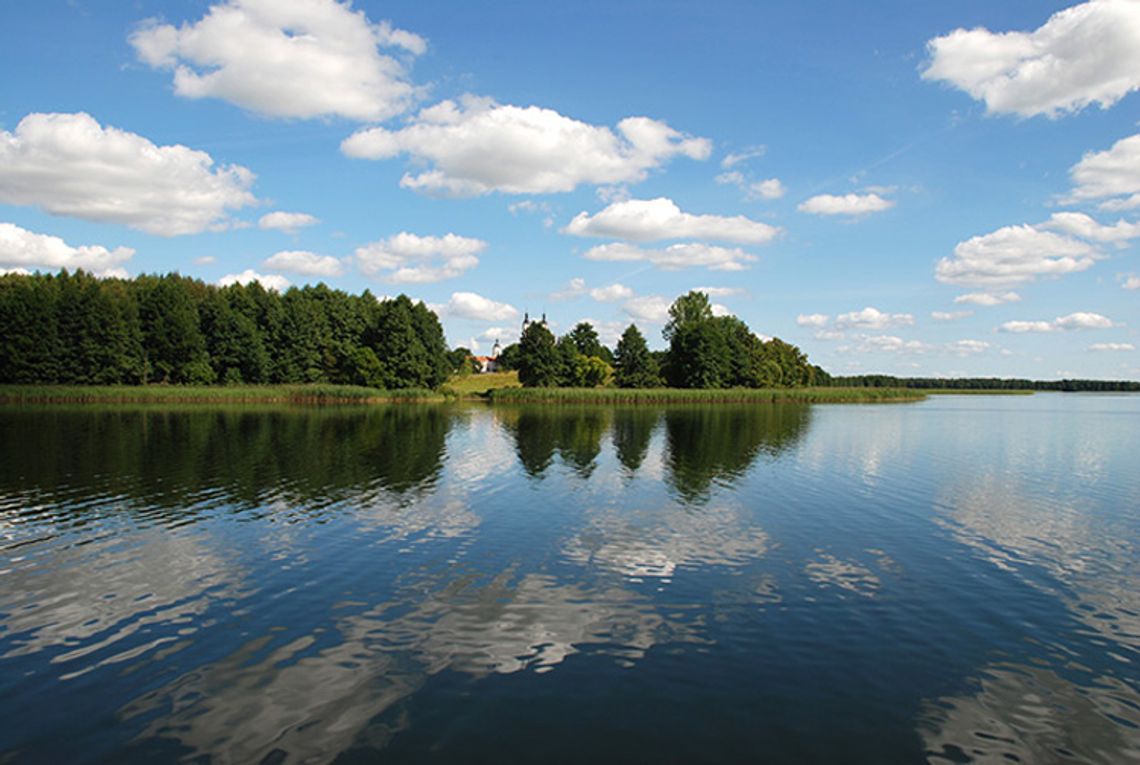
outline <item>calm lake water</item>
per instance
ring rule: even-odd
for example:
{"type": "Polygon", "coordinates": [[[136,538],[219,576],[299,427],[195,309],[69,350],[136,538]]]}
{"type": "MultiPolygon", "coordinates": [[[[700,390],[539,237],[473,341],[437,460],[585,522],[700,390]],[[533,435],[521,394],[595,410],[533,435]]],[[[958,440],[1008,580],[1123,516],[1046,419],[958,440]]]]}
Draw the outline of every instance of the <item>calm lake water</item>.
{"type": "Polygon", "coordinates": [[[0,408],[0,762],[707,762],[711,763],[1140,762],[1140,396],[1040,394],[1032,397],[937,397],[917,404],[741,407],[589,408],[380,407],[376,408],[0,408]]]}

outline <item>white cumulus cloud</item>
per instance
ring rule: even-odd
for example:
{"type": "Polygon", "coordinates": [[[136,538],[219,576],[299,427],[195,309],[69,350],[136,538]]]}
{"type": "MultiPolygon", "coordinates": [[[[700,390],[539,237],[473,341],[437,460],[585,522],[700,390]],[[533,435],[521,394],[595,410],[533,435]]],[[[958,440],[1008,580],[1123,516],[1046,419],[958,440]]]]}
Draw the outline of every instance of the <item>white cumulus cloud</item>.
{"type": "Polygon", "coordinates": [[[491,100],[468,96],[458,102],[448,100],[422,110],[405,127],[395,130],[376,127],[358,131],[341,143],[343,153],[354,158],[387,159],[404,154],[429,167],[418,174],[406,174],[401,181],[403,187],[425,192],[461,196],[475,196],[495,191],[512,194],[567,192],[582,184],[620,184],[636,182],[677,155],[704,160],[712,150],[708,140],[686,136],[664,123],[645,117],[629,117],[620,121],[615,130],[574,120],[550,109],[497,104],[491,100]]]}
{"type": "Polygon", "coordinates": [[[1059,331],[1105,329],[1117,326],[1111,319],[1100,314],[1089,312],[1077,312],[1062,317],[1058,317],[1051,321],[1038,320],[1026,321],[1009,321],[1001,325],[1000,330],[1004,332],[1015,333],[1045,333],[1059,331]]]}
{"type": "Polygon", "coordinates": [[[990,343],[983,341],[967,339],[951,342],[946,345],[946,349],[951,353],[961,356],[968,356],[983,353],[991,347],[990,343]]]}
{"type": "Polygon", "coordinates": [[[633,298],[623,305],[623,311],[632,318],[651,323],[664,323],[668,318],[668,312],[672,301],[662,296],[653,295],[633,298]]]}
{"type": "Polygon", "coordinates": [[[973,311],[967,310],[963,311],[948,312],[938,311],[931,312],[931,316],[934,320],[943,322],[952,321],[968,317],[973,315],[973,311]]]}
{"type": "Polygon", "coordinates": [[[449,233],[441,237],[433,236],[421,236],[404,231],[391,237],[368,244],[355,250],[355,259],[362,272],[371,276],[379,276],[392,283],[429,283],[457,277],[479,264],[477,255],[487,248],[485,241],[449,233]]]}
{"type": "Polygon", "coordinates": [[[0,203],[37,206],[50,213],[100,222],[119,223],[153,234],[168,236],[197,233],[226,223],[227,211],[256,203],[250,189],[255,176],[246,168],[234,165],[215,167],[211,155],[179,145],[158,146],[141,136],[111,127],[104,128],[88,114],[33,114],[24,117],[12,133],[0,130],[0,203]]]}
{"type": "Polygon", "coordinates": [[[719,174],[714,179],[719,184],[737,186],[746,191],[746,198],[751,200],[755,199],[772,200],[783,197],[786,193],[786,189],[781,181],[776,177],[750,183],[742,172],[733,170],[719,174]]]}
{"type": "Polygon", "coordinates": [[[968,293],[957,296],[953,299],[955,304],[971,304],[989,307],[997,305],[1015,302],[1019,302],[1022,298],[1017,292],[1009,291],[995,293],[991,292],[982,292],[968,293]]]}
{"type": "Polygon", "coordinates": [[[829,323],[830,317],[825,314],[816,313],[814,314],[801,314],[797,316],[796,320],[797,326],[814,327],[824,327],[829,323]]]}
{"type": "Polygon", "coordinates": [[[605,287],[590,289],[589,294],[595,300],[601,302],[612,302],[632,298],[634,293],[632,288],[616,283],[605,287]]]}
{"type": "Polygon", "coordinates": [[[1069,203],[1080,203],[1099,200],[1099,208],[1106,210],[1122,210],[1140,208],[1140,133],[1118,140],[1109,150],[1086,153],[1079,162],[1070,169],[1070,177],[1074,184],[1072,191],[1062,201],[1069,203]]]}
{"type": "Polygon", "coordinates": [[[877,193],[858,194],[854,192],[843,195],[822,194],[814,196],[801,203],[797,208],[800,212],[822,215],[833,215],[858,216],[887,210],[894,207],[895,201],[883,198],[877,193]]]}
{"type": "Polygon", "coordinates": [[[761,199],[768,200],[772,200],[782,198],[786,193],[786,189],[782,182],[777,178],[769,178],[748,185],[748,190],[751,196],[761,199]]]}
{"type": "Polygon", "coordinates": [[[682,243],[670,245],[662,249],[653,249],[641,248],[624,243],[610,243],[591,248],[583,255],[587,260],[626,262],[647,262],[666,270],[675,270],[688,267],[704,267],[711,270],[734,271],[744,270],[749,262],[757,259],[739,248],[728,248],[698,243],[682,243]]]}
{"type": "Polygon", "coordinates": [[[266,289],[282,292],[290,286],[289,280],[280,275],[273,274],[263,275],[251,269],[247,269],[241,273],[225,275],[218,280],[217,285],[226,286],[233,284],[248,284],[254,282],[258,282],[266,289]]]}
{"type": "Polygon", "coordinates": [[[268,269],[305,275],[333,277],[338,276],[343,272],[343,264],[337,258],[330,256],[324,256],[306,251],[280,251],[266,259],[263,264],[268,269]]]}
{"type": "Polygon", "coordinates": [[[747,291],[743,288],[739,287],[732,287],[700,286],[692,290],[704,293],[710,297],[727,297],[744,295],[747,291]]]}
{"type": "Polygon", "coordinates": [[[913,315],[904,313],[894,314],[883,312],[873,307],[866,307],[860,311],[851,312],[838,315],[835,322],[836,327],[841,329],[852,328],[875,329],[883,329],[894,326],[906,326],[915,324],[913,315]]]}
{"type": "Polygon", "coordinates": [[[441,307],[443,313],[451,316],[483,321],[502,321],[516,318],[519,314],[518,310],[509,304],[495,301],[472,292],[455,292],[451,296],[447,304],[441,307]]]}
{"type": "Polygon", "coordinates": [[[150,66],[174,71],[174,93],[187,98],[218,98],[265,116],[291,118],[338,116],[361,121],[379,121],[407,111],[416,96],[416,88],[408,81],[406,67],[399,58],[383,54],[380,49],[399,49],[405,56],[423,54],[427,43],[415,34],[394,28],[387,22],[372,24],[363,11],[352,11],[351,4],[327,0],[230,0],[211,6],[202,19],[176,27],[152,19],[139,26],[129,38],[140,60],[150,66]]]}
{"type": "Polygon", "coordinates": [[[275,211],[264,215],[258,221],[259,228],[267,230],[279,230],[293,235],[301,228],[314,225],[319,223],[319,219],[309,214],[295,212],[275,211]]]}
{"type": "Polygon", "coordinates": [[[871,353],[876,352],[906,355],[927,353],[935,348],[929,344],[918,340],[907,340],[893,335],[861,335],[856,338],[856,344],[852,346],[842,346],[836,349],[836,353],[871,353]]]}
{"type": "Polygon", "coordinates": [[[771,241],[780,233],[780,229],[741,215],[731,217],[706,214],[693,214],[684,212],[670,199],[662,197],[649,200],[632,199],[613,203],[593,216],[581,211],[562,231],[578,236],[607,237],[642,242],[684,238],[723,241],[741,244],[761,244],[771,241]]]}
{"type": "Polygon", "coordinates": [[[1140,276],[1130,275],[1125,278],[1123,285],[1123,288],[1129,290],[1140,290],[1140,276]]]}
{"type": "Polygon", "coordinates": [[[0,266],[7,272],[28,272],[37,270],[52,271],[60,269],[76,270],[82,269],[101,276],[127,276],[122,267],[136,253],[132,248],[118,247],[112,250],[97,245],[71,246],[59,237],[32,232],[10,223],[0,223],[0,266]]]}
{"type": "Polygon", "coordinates": [[[1089,346],[1089,351],[1100,352],[1126,352],[1135,350],[1135,346],[1130,343],[1098,343],[1089,346]]]}
{"type": "Polygon", "coordinates": [[[493,344],[496,341],[505,346],[517,341],[520,331],[518,327],[512,327],[510,328],[498,326],[488,328],[478,335],[477,339],[493,344]]]}
{"type": "Polygon", "coordinates": [[[1140,86],[1140,4],[1130,0],[1094,0],[1057,12],[1035,31],[994,33],[984,28],[960,29],[927,42],[931,60],[922,74],[924,79],[947,82],[985,103],[989,113],[1010,113],[1028,117],[1042,114],[1052,118],[1079,111],[1095,102],[1106,109],[1140,86]]]}
{"type": "Polygon", "coordinates": [[[1077,212],[1062,212],[1053,214],[1049,220],[1041,226],[1056,229],[1092,241],[1121,244],[1136,238],[1140,238],[1140,223],[1131,223],[1121,219],[1111,225],[1102,224],[1086,214],[1077,212]]]}
{"type": "Polygon", "coordinates": [[[1015,225],[1002,228],[988,234],[977,236],[956,245],[952,257],[942,258],[937,264],[936,277],[939,282],[969,286],[992,287],[1030,282],[1041,276],[1057,276],[1085,270],[1094,264],[1099,255],[1095,247],[1085,242],[1028,225],[1015,225]]]}
{"type": "Polygon", "coordinates": [[[585,278],[576,277],[571,279],[564,288],[555,292],[550,295],[551,299],[558,301],[572,299],[583,295],[587,290],[585,278]]]}

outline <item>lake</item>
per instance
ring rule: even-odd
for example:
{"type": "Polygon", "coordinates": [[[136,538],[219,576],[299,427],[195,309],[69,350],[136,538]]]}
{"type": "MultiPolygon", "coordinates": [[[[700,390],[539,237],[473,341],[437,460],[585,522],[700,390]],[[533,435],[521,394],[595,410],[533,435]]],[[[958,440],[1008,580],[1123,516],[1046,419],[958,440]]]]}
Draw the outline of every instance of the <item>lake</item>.
{"type": "Polygon", "coordinates": [[[1041,394],[1028,396],[945,396],[913,404],[650,408],[420,406],[300,408],[0,407],[0,762],[412,762],[721,763],[1140,762],[1140,396],[1041,394]]]}

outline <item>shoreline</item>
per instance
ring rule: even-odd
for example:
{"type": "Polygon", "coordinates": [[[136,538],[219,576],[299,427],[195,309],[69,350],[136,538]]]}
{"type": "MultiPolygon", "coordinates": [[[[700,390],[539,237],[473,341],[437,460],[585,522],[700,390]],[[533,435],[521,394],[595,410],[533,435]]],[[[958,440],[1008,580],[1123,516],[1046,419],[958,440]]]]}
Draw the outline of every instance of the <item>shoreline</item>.
{"type": "Polygon", "coordinates": [[[352,386],[325,384],[296,385],[234,386],[119,386],[23,385],[0,386],[0,404],[217,404],[290,404],[314,406],[325,405],[405,403],[437,403],[449,400],[448,396],[441,392],[415,389],[389,390],[352,386]]]}
{"type": "Polygon", "coordinates": [[[1031,390],[958,390],[952,389],[816,387],[759,389],[593,388],[524,388],[515,386],[493,387],[482,390],[456,390],[448,385],[437,391],[414,389],[391,390],[331,384],[309,384],[305,385],[223,386],[125,386],[13,385],[0,386],[0,405],[23,404],[174,404],[185,405],[280,404],[307,406],[466,402],[506,405],[525,404],[665,405],[670,404],[724,404],[901,403],[921,401],[933,395],[1033,395],[1031,390]]]}

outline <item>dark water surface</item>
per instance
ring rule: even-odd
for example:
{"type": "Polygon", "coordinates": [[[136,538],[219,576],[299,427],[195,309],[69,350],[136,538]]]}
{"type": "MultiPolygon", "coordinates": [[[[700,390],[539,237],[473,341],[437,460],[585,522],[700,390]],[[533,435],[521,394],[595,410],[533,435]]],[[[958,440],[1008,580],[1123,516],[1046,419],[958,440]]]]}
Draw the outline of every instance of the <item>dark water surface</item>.
{"type": "Polygon", "coordinates": [[[314,409],[0,408],[0,762],[707,762],[711,763],[1140,762],[1140,396],[1040,394],[1032,397],[942,397],[907,405],[620,408],[375,407],[314,409]]]}

